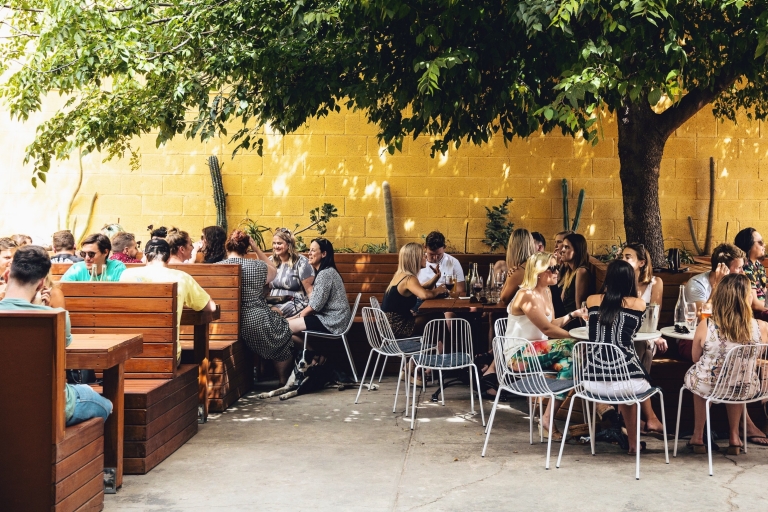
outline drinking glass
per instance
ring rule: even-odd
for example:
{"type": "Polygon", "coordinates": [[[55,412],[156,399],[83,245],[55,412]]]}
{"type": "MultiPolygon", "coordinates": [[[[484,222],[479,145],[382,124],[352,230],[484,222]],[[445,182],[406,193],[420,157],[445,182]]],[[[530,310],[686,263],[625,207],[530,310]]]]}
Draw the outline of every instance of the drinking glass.
{"type": "Polygon", "coordinates": [[[686,304],[685,317],[688,329],[695,329],[695,324],[697,313],[697,307],[695,303],[686,304]]]}
{"type": "Polygon", "coordinates": [[[497,301],[501,301],[501,293],[503,289],[505,283],[506,277],[506,273],[503,271],[497,271],[495,282],[497,301]]]}
{"type": "Polygon", "coordinates": [[[453,274],[447,274],[444,276],[445,280],[445,286],[448,291],[450,297],[452,295],[452,291],[455,285],[455,275],[453,274]]]}
{"type": "Polygon", "coordinates": [[[709,318],[712,314],[712,304],[710,303],[704,303],[701,307],[700,316],[701,320],[704,320],[709,318]]]}

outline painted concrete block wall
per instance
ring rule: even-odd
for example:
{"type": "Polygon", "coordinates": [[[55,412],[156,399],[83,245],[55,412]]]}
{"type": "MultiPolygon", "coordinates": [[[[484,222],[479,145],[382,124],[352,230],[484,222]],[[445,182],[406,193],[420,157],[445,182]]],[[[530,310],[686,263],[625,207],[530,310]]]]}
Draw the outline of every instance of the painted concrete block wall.
{"type": "MultiPolygon", "coordinates": [[[[430,157],[430,139],[422,137],[404,142],[403,151],[390,156],[377,142],[375,130],[359,112],[343,111],[323,119],[309,121],[299,132],[285,136],[266,134],[263,158],[253,152],[231,157],[232,147],[226,139],[205,142],[179,139],[157,150],[152,134],[134,142],[141,152],[140,169],[131,171],[127,159],[103,162],[97,154],[84,157],[84,182],[74,207],[81,227],[93,193],[99,194],[89,231],[97,230],[105,223],[117,222],[146,240],[148,224],[182,227],[197,237],[203,227],[216,221],[206,157],[214,153],[222,162],[229,226],[234,227],[246,216],[272,228],[307,224],[309,210],[327,201],[338,207],[339,217],[329,224],[328,236],[339,246],[358,247],[387,240],[381,184],[387,179],[392,189],[398,244],[418,240],[434,228],[446,233],[451,245],[463,251],[465,230],[469,226],[468,252],[483,252],[485,207],[500,203],[507,196],[513,197],[510,216],[515,225],[542,232],[550,239],[562,228],[561,179],[568,178],[573,216],[580,187],[587,191],[580,228],[594,252],[624,236],[616,125],[613,117],[603,120],[603,139],[594,147],[582,140],[553,134],[514,141],[505,146],[500,137],[481,147],[464,145],[444,156],[430,157]]],[[[716,158],[717,205],[714,234],[716,242],[724,239],[727,221],[730,238],[746,224],[768,232],[768,130],[742,116],[737,124],[716,121],[708,110],[698,114],[668,140],[661,171],[660,196],[663,229],[669,245],[691,244],[686,218],[693,216],[701,240],[704,235],[709,193],[708,158],[716,158]]],[[[57,229],[77,179],[78,157],[54,165],[47,184],[30,186],[31,166],[23,164],[24,147],[33,139],[35,123],[55,110],[58,102],[50,100],[44,113],[24,125],[10,120],[6,112],[0,112],[0,150],[4,185],[0,190],[0,235],[23,232],[44,238],[57,229]]]]}

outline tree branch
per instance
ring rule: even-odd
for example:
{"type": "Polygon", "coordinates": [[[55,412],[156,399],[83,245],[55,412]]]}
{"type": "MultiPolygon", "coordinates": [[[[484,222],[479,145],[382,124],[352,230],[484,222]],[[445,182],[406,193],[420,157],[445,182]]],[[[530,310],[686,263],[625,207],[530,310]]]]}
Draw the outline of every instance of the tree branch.
{"type": "Polygon", "coordinates": [[[697,88],[687,93],[679,102],[660,114],[661,123],[668,136],[689,119],[702,109],[706,105],[711,102],[721,93],[735,82],[739,75],[721,75],[715,82],[713,87],[709,89],[697,88]]]}

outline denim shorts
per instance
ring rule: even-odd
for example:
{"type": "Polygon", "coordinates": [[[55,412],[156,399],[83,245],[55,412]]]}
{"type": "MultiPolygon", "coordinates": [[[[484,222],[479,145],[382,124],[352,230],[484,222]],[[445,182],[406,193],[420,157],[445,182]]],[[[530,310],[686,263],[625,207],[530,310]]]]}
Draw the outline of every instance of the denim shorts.
{"type": "Polygon", "coordinates": [[[92,418],[100,417],[105,421],[112,411],[112,405],[111,401],[101,396],[89,386],[81,384],[72,386],[73,390],[75,394],[76,402],[73,416],[67,420],[66,426],[71,426],[85,421],[92,418]]]}

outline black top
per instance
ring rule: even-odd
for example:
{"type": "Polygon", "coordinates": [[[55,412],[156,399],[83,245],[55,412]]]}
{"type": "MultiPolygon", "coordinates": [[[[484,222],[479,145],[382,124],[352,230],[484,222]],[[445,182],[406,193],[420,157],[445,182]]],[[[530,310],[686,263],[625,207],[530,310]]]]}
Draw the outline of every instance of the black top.
{"type": "Polygon", "coordinates": [[[411,311],[416,304],[417,298],[415,295],[405,296],[400,293],[397,288],[400,283],[409,277],[416,277],[414,276],[406,276],[397,283],[388,289],[384,296],[381,308],[384,312],[396,313],[405,316],[412,316],[411,311]]]}
{"type": "MultiPolygon", "coordinates": [[[[617,345],[626,360],[630,378],[641,378],[650,379],[638,359],[634,346],[634,337],[641,325],[644,312],[622,307],[611,326],[604,325],[599,323],[599,306],[589,307],[589,341],[617,345]]],[[[587,376],[597,377],[597,380],[614,380],[609,377],[616,373],[612,361],[606,361],[597,350],[590,360],[590,364],[586,370],[587,376]]]]}

